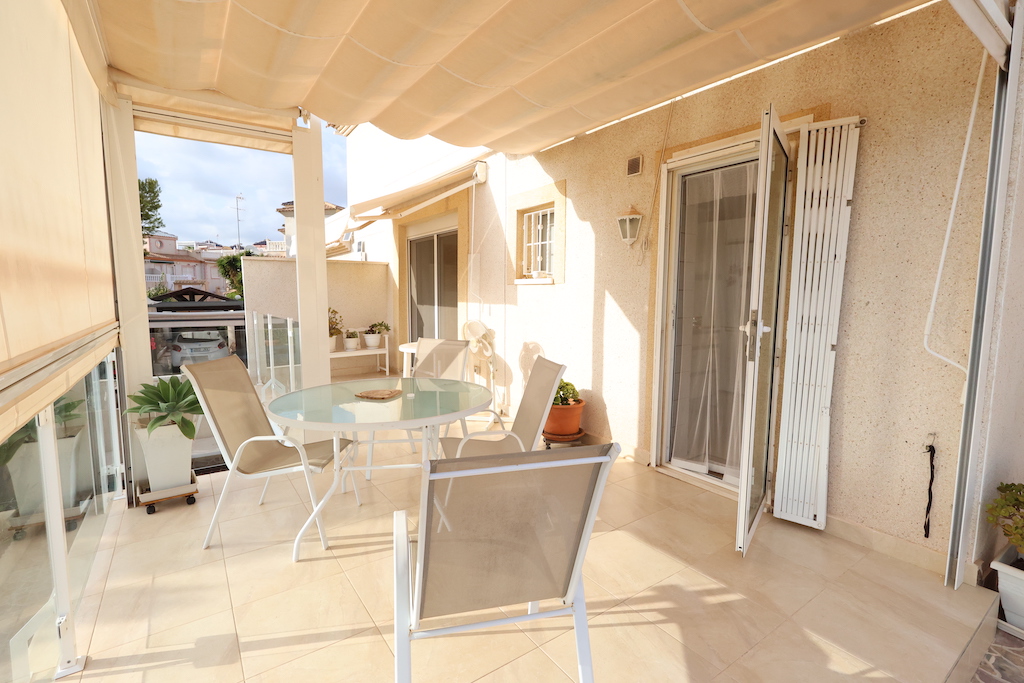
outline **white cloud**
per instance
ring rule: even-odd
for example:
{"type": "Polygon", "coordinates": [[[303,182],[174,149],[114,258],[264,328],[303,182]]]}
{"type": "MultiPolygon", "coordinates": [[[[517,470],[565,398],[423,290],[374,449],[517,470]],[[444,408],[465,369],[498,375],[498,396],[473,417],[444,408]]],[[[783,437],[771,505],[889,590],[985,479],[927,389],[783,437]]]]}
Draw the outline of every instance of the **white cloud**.
{"type": "MultiPolygon", "coordinates": [[[[225,245],[236,242],[235,198],[240,192],[243,196],[240,229],[242,241],[248,243],[278,236],[277,230],[284,222],[276,210],[281,202],[293,200],[292,159],[287,155],[136,132],[137,163],[139,178],[155,177],[161,185],[162,216],[167,230],[184,240],[215,240],[225,245]]],[[[347,202],[345,139],[325,129],[324,136],[325,200],[344,206],[347,202]]]]}

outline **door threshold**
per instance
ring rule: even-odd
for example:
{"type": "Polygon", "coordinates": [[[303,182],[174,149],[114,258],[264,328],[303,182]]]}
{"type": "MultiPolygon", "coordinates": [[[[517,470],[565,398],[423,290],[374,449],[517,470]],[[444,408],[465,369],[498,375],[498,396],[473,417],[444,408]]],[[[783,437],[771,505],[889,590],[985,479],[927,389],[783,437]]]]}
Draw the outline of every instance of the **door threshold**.
{"type": "Polygon", "coordinates": [[[667,475],[728,498],[738,502],[738,492],[736,488],[716,479],[689,472],[667,465],[660,465],[655,467],[656,471],[667,475]]]}

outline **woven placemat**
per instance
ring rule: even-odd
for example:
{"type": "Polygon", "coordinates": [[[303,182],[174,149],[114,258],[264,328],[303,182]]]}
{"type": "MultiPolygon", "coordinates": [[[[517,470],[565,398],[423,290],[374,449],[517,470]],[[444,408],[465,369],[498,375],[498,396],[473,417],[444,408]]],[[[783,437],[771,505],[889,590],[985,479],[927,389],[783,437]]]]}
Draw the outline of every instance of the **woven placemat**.
{"type": "Polygon", "coordinates": [[[385,400],[393,398],[402,393],[402,390],[398,389],[391,389],[389,390],[369,390],[361,392],[355,394],[356,397],[371,400],[385,400]]]}

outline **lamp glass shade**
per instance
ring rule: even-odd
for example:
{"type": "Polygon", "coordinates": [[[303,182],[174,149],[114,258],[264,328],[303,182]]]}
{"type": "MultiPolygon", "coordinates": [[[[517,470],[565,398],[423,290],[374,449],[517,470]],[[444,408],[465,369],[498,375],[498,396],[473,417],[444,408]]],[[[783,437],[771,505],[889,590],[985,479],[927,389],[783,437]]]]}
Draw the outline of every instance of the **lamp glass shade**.
{"type": "Polygon", "coordinates": [[[618,222],[621,239],[628,244],[632,244],[637,238],[642,218],[641,214],[629,214],[618,217],[618,222]]]}

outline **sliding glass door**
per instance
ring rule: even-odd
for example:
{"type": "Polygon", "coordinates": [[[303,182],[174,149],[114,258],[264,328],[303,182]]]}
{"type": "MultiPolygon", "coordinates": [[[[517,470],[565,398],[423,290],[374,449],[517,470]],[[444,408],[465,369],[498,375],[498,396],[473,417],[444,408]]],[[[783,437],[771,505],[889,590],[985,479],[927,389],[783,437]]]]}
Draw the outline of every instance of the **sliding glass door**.
{"type": "Polygon", "coordinates": [[[430,338],[457,339],[459,334],[457,305],[458,301],[458,270],[457,265],[458,231],[447,231],[408,240],[409,286],[409,341],[415,341],[421,337],[430,338]]]}

